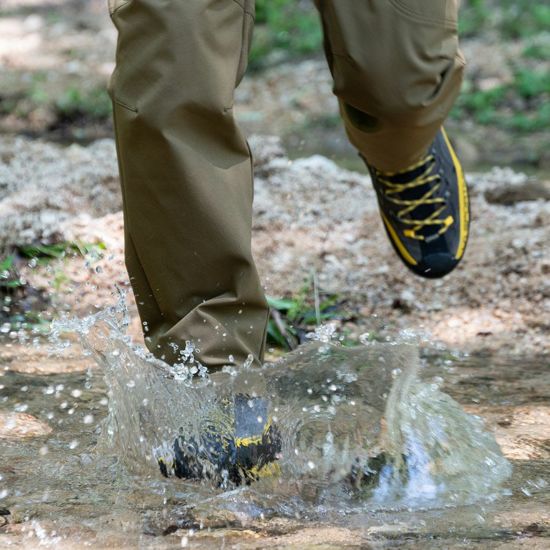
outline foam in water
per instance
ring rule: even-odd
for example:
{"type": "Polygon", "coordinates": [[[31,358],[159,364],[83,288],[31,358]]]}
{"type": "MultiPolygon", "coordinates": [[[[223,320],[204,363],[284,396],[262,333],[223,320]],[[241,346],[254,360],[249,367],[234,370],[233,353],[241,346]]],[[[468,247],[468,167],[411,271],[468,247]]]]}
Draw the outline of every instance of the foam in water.
{"type": "MultiPolygon", "coordinates": [[[[254,369],[248,364],[210,374],[195,360],[190,342],[183,351],[181,364],[171,367],[153,357],[141,347],[132,343],[125,331],[129,320],[123,300],[116,306],[85,319],[57,321],[52,334],[57,341],[68,332],[76,332],[84,346],[103,367],[109,395],[109,414],[103,426],[97,451],[116,455],[125,467],[135,473],[158,472],[157,459],[161,457],[170,462],[174,438],[180,433],[195,440],[213,418],[223,419],[225,405],[239,394],[265,398],[269,403],[269,415],[281,434],[280,475],[264,479],[247,489],[250,506],[299,501],[326,505],[343,501],[369,508],[457,505],[497,496],[512,470],[492,436],[485,431],[480,420],[465,413],[455,401],[440,391],[436,385],[422,382],[419,376],[418,348],[410,343],[371,343],[350,347],[339,346],[330,327],[321,328],[312,342],[302,346],[278,362],[254,369]],[[368,483],[357,482],[360,476],[352,474],[362,470],[370,474],[368,483]],[[378,471],[372,471],[372,464],[378,464],[378,471]]],[[[216,428],[230,437],[231,423],[220,420],[216,428]]],[[[221,488],[231,494],[232,486],[222,479],[221,488]]],[[[213,489],[221,484],[219,479],[210,481],[213,489]]]]}

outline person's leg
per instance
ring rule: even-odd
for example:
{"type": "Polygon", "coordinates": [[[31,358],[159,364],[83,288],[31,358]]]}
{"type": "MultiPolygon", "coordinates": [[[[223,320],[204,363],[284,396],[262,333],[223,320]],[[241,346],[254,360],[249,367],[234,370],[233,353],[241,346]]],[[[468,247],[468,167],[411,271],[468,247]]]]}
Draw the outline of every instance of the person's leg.
{"type": "Polygon", "coordinates": [[[314,0],[323,21],[325,53],[334,79],[334,93],[339,98],[340,109],[350,141],[371,164],[384,171],[398,171],[418,161],[434,139],[458,94],[462,78],[464,60],[458,48],[457,27],[457,0],[314,0]]]}
{"type": "Polygon", "coordinates": [[[469,206],[467,189],[460,163],[442,127],[443,123],[459,92],[465,60],[458,48],[457,25],[458,0],[314,0],[323,22],[325,52],[334,80],[334,92],[337,96],[348,137],[368,166],[377,195],[382,219],[390,241],[404,264],[416,274],[429,278],[442,277],[454,269],[463,256],[468,236],[469,206]]]}
{"type": "Polygon", "coordinates": [[[268,309],[251,253],[251,224],[253,191],[251,155],[246,141],[236,124],[232,111],[234,91],[245,71],[254,15],[254,0],[110,0],[111,16],[119,32],[115,69],[109,86],[113,103],[117,147],[124,203],[126,262],[149,349],[158,357],[174,363],[188,339],[198,348],[196,356],[206,367],[215,368],[230,364],[242,364],[251,355],[257,363],[262,360],[268,309]]]}

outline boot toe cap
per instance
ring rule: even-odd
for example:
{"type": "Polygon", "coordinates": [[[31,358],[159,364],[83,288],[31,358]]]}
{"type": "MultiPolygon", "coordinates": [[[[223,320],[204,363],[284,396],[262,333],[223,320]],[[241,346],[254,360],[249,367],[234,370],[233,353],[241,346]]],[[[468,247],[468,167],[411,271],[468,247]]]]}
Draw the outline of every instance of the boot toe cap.
{"type": "Polygon", "coordinates": [[[430,279],[443,277],[453,271],[459,262],[454,256],[449,253],[438,252],[440,253],[435,253],[429,254],[423,257],[422,262],[417,265],[415,271],[420,275],[426,278],[430,278],[430,279]]]}

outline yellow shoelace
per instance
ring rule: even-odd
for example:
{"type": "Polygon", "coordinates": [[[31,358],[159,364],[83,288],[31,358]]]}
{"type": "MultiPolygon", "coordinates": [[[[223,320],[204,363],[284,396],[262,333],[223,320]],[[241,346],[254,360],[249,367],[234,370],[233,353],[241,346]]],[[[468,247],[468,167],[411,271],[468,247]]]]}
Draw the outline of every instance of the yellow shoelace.
{"type": "Polygon", "coordinates": [[[444,218],[439,217],[445,209],[446,200],[441,197],[434,197],[441,185],[440,175],[431,173],[435,163],[435,157],[430,154],[414,165],[404,170],[392,173],[376,171],[377,179],[384,187],[384,193],[390,202],[403,207],[396,213],[399,221],[411,227],[402,231],[405,237],[421,240],[426,240],[425,236],[416,233],[421,229],[428,226],[440,225],[437,235],[445,233],[454,221],[451,215],[444,218]],[[395,196],[403,192],[427,184],[432,184],[427,192],[421,197],[417,199],[406,200],[395,196]],[[406,216],[422,205],[440,205],[425,219],[414,219],[406,216]],[[415,170],[425,165],[425,170],[411,181],[406,183],[400,183],[390,180],[395,176],[415,170]]]}

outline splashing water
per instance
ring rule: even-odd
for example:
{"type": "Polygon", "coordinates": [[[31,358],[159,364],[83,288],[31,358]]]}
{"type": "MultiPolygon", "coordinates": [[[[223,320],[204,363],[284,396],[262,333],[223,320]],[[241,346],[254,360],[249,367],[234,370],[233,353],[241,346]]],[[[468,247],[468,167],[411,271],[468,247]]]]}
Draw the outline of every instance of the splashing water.
{"type": "MultiPolygon", "coordinates": [[[[240,489],[240,506],[251,506],[264,510],[272,506],[281,510],[308,504],[340,507],[342,502],[368,509],[459,505],[499,496],[501,484],[511,475],[511,467],[503,457],[493,437],[485,431],[479,419],[465,413],[455,401],[440,391],[436,385],[421,382],[417,347],[410,343],[368,343],[352,347],[339,346],[332,327],[322,327],[312,340],[276,363],[255,369],[246,364],[239,368],[228,367],[211,375],[195,360],[190,342],[181,353],[182,364],[170,367],[133,343],[126,334],[128,316],[123,299],[115,306],[85,319],[57,321],[51,338],[59,344],[66,333],[77,333],[86,350],[103,366],[109,399],[109,413],[104,422],[96,452],[115,455],[124,467],[138,475],[158,472],[157,458],[171,459],[173,439],[179,434],[198,440],[205,426],[220,415],[224,405],[240,394],[265,398],[269,404],[269,416],[281,435],[280,475],[264,478],[249,487],[240,489]],[[360,483],[356,474],[361,469],[377,475],[369,476],[369,483],[360,483]],[[372,464],[378,464],[378,471],[371,471],[372,464]]],[[[227,481],[210,480],[211,488],[227,506],[235,506],[224,497],[233,489],[227,481]]],[[[218,430],[229,437],[230,425],[219,421],[218,430]]]]}

